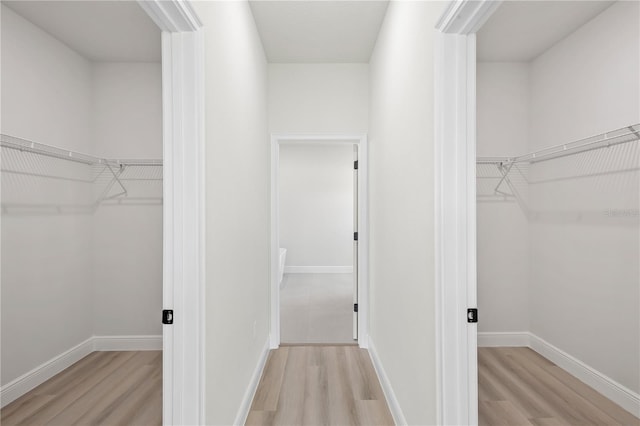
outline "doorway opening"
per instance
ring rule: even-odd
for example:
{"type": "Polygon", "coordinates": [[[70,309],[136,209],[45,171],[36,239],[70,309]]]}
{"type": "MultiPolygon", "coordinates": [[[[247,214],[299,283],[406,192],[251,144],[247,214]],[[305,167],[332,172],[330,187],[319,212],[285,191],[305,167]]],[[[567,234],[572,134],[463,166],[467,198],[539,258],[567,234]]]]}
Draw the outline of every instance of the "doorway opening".
{"type": "Polygon", "coordinates": [[[438,244],[437,263],[440,424],[534,423],[536,418],[563,423],[571,416],[578,421],[636,423],[639,412],[638,382],[629,381],[638,365],[626,362],[637,357],[637,320],[632,327],[627,318],[637,310],[627,310],[622,300],[637,299],[637,271],[618,264],[613,252],[631,255],[637,247],[637,232],[620,232],[621,227],[637,228],[638,222],[609,213],[624,210],[623,204],[637,208],[638,90],[628,91],[626,86],[638,84],[634,74],[614,74],[612,70],[627,70],[626,61],[637,63],[637,14],[637,5],[620,2],[603,3],[575,2],[569,6],[557,2],[541,3],[462,2],[451,5],[438,24],[436,74],[438,125],[436,136],[438,199],[438,244]],[[536,52],[524,48],[523,38],[512,29],[539,25],[534,18],[565,32],[547,46],[539,44],[536,52]],[[500,392],[517,382],[522,395],[537,394],[536,409],[500,392]],[[570,321],[571,313],[589,311],[601,313],[609,309],[617,315],[593,315],[584,321],[570,321]],[[607,68],[590,65],[606,61],[594,54],[582,55],[584,44],[606,57],[607,68]],[[615,97],[622,107],[614,115],[601,99],[615,97]],[[512,137],[508,135],[516,124],[515,116],[522,117],[525,130],[512,137]],[[569,78],[574,68],[590,74],[582,79],[569,78]],[[500,34],[499,22],[509,22],[510,35],[500,34]],[[558,395],[568,403],[558,410],[552,408],[558,395]],[[602,286],[596,277],[605,276],[617,286],[602,286]],[[602,347],[622,349],[596,356],[602,347]],[[598,43],[618,46],[614,49],[595,49],[598,43]],[[528,8],[516,11],[524,21],[514,26],[516,8],[528,8]],[[480,315],[460,315],[480,307],[480,315]],[[624,317],[620,326],[608,324],[624,317]],[[508,54],[509,43],[519,47],[508,54]],[[522,301],[526,311],[515,306],[522,301]]]}
{"type": "Polygon", "coordinates": [[[272,136],[272,159],[271,192],[272,212],[271,249],[271,347],[276,348],[281,344],[338,343],[343,344],[358,343],[360,347],[366,347],[367,323],[366,318],[368,281],[367,272],[367,200],[366,135],[353,135],[290,134],[272,136]]]}
{"type": "Polygon", "coordinates": [[[357,339],[357,317],[354,307],[357,302],[357,268],[352,267],[357,263],[357,241],[354,236],[357,231],[357,170],[355,166],[357,159],[357,144],[298,144],[294,142],[281,145],[279,153],[279,222],[280,260],[279,264],[280,284],[281,343],[290,344],[313,343],[355,343],[357,339]]]}

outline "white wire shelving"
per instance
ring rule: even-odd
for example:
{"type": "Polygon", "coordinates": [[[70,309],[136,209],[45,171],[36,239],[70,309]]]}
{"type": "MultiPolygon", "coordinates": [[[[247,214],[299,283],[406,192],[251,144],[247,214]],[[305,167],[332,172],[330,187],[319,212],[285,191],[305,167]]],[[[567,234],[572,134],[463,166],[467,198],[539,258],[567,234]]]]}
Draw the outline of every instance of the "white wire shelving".
{"type": "Polygon", "coordinates": [[[0,159],[2,178],[1,206],[3,214],[93,213],[100,205],[115,204],[162,204],[162,192],[163,164],[161,159],[108,159],[68,150],[0,133],[1,154],[0,159]]]}
{"type": "Polygon", "coordinates": [[[516,202],[528,217],[532,212],[529,207],[529,193],[532,186],[540,184],[584,177],[590,177],[640,171],[638,141],[640,141],[640,123],[567,143],[556,145],[536,151],[513,157],[478,157],[476,162],[477,198],[479,202],[491,201],[500,202],[516,202]],[[565,158],[562,167],[542,167],[543,162],[565,158]],[[552,170],[555,176],[546,176],[552,170]],[[531,173],[537,167],[537,173],[531,173]]]}

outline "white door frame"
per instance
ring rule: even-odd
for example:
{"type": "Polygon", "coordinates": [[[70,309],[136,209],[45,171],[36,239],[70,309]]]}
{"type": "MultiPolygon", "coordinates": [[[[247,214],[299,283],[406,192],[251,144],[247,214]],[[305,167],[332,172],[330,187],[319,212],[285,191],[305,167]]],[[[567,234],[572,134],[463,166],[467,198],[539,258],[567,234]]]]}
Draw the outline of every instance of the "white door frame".
{"type": "Polygon", "coordinates": [[[478,421],[477,344],[477,325],[467,323],[467,308],[477,308],[476,255],[476,176],[475,172],[476,154],[476,33],[501,3],[497,0],[463,0],[451,2],[436,25],[435,64],[435,131],[436,281],[437,391],[438,425],[476,425],[478,421]]]}
{"type": "Polygon", "coordinates": [[[358,169],[359,173],[358,186],[358,193],[359,197],[358,208],[359,227],[358,234],[358,248],[359,252],[358,261],[359,280],[358,285],[358,343],[361,348],[368,348],[369,276],[368,272],[369,250],[368,201],[368,147],[366,134],[361,134],[284,133],[271,135],[271,296],[270,345],[272,349],[278,348],[280,344],[280,298],[279,275],[279,150],[280,143],[313,144],[317,143],[330,144],[358,144],[358,169]]]}
{"type": "Polygon", "coordinates": [[[188,2],[179,0],[139,0],[140,4],[162,31],[162,76],[164,173],[163,180],[163,308],[175,311],[173,325],[163,325],[163,425],[192,425],[205,424],[204,381],[205,364],[204,347],[204,245],[205,225],[204,214],[205,202],[204,184],[204,40],[202,24],[188,2]]]}

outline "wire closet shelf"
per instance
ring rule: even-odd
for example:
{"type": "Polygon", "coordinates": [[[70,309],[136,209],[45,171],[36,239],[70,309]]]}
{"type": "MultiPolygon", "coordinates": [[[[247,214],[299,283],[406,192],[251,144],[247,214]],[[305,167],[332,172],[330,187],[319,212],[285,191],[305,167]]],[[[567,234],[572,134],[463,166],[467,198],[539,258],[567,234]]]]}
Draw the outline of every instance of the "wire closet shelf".
{"type": "Polygon", "coordinates": [[[60,213],[93,213],[101,204],[162,204],[163,161],[159,159],[107,159],[36,142],[5,134],[0,134],[2,183],[2,210],[3,214],[14,213],[31,213],[35,214],[60,213]]]}
{"type": "Polygon", "coordinates": [[[633,124],[619,129],[563,144],[556,145],[515,157],[476,157],[477,201],[516,201],[525,214],[529,215],[528,196],[532,185],[570,179],[603,175],[625,172],[638,172],[640,168],[640,143],[640,124],[633,124]],[[564,158],[561,167],[543,167],[543,163],[564,158]],[[543,176],[546,174],[555,173],[555,177],[543,176]],[[538,167],[537,173],[533,173],[534,167],[538,167]]]}

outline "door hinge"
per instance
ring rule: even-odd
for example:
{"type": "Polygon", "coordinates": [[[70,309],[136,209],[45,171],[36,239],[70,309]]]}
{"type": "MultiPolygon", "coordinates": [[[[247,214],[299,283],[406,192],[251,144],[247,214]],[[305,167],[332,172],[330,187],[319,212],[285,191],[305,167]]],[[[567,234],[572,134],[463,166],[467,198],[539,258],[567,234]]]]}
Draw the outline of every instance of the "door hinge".
{"type": "Polygon", "coordinates": [[[354,232],[354,241],[358,241],[358,232],[354,232]]]}
{"type": "Polygon", "coordinates": [[[354,312],[357,313],[358,311],[358,303],[355,303],[354,306],[354,312]]]}
{"type": "Polygon", "coordinates": [[[356,161],[358,160],[354,161],[354,170],[358,170],[358,161],[356,161]]]}
{"type": "Polygon", "coordinates": [[[469,308],[467,311],[467,322],[470,323],[477,323],[478,321],[478,309],[476,308],[469,308]]]}
{"type": "Polygon", "coordinates": [[[173,324],[173,310],[163,310],[162,313],[162,323],[165,324],[173,324]]]}

